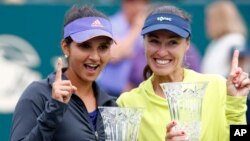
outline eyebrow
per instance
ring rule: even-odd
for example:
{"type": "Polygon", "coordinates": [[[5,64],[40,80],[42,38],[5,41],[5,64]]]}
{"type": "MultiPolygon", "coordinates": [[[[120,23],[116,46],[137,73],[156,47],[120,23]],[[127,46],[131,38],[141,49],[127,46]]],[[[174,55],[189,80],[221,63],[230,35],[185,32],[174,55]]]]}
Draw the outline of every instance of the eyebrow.
{"type": "Polygon", "coordinates": [[[100,43],[100,45],[111,45],[112,43],[112,41],[107,41],[100,43]]]}
{"type": "Polygon", "coordinates": [[[159,38],[157,35],[150,33],[146,36],[150,37],[159,38]]]}
{"type": "MultiPolygon", "coordinates": [[[[104,45],[105,44],[112,44],[112,40],[111,39],[109,40],[110,39],[106,40],[100,43],[100,44],[104,45]]],[[[87,44],[91,45],[92,43],[89,41],[84,41],[86,42],[78,43],[77,42],[78,45],[87,44]]]]}
{"type": "Polygon", "coordinates": [[[113,42],[113,40],[111,39],[109,39],[105,41],[100,44],[112,44],[113,42]]]}
{"type": "MultiPolygon", "coordinates": [[[[176,39],[182,38],[176,34],[173,34],[167,37],[170,39],[175,38],[178,38],[176,39]]],[[[148,37],[153,38],[158,38],[160,37],[152,33],[150,33],[149,32],[148,37]]]]}

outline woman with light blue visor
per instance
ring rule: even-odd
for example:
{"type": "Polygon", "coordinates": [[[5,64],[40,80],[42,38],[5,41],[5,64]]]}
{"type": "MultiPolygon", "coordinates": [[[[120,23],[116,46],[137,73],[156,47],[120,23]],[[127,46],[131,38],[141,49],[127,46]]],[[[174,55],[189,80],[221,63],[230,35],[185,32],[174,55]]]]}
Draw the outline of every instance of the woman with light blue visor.
{"type": "Polygon", "coordinates": [[[200,141],[229,141],[229,124],[245,124],[246,102],[247,97],[250,87],[250,81],[247,73],[243,72],[241,68],[238,65],[239,50],[235,50],[232,62],[232,68],[227,80],[218,75],[202,74],[186,68],[183,64],[185,58],[185,54],[189,48],[191,35],[190,18],[184,11],[174,6],[161,6],[152,11],[146,19],[141,33],[144,38],[144,45],[147,64],[144,70],[144,76],[145,80],[136,88],[122,94],[117,100],[118,105],[124,107],[143,107],[144,111],[139,131],[138,141],[180,141],[189,140],[188,133],[185,131],[175,131],[174,128],[177,124],[177,121],[171,121],[169,108],[164,94],[160,86],[161,83],[170,82],[195,82],[204,81],[208,82],[203,101],[201,134],[200,141]]]}
{"type": "Polygon", "coordinates": [[[110,96],[99,87],[95,81],[99,74],[108,62],[110,58],[110,46],[114,43],[111,24],[106,16],[96,10],[89,7],[79,7],[73,6],[65,16],[63,36],[61,43],[61,48],[65,56],[67,63],[66,67],[63,66],[63,62],[61,58],[58,58],[56,65],[56,71],[52,73],[44,80],[34,82],[28,86],[22,95],[17,105],[14,113],[11,137],[11,141],[85,141],[104,141],[105,139],[104,128],[100,114],[97,108],[99,106],[117,106],[114,98],[110,96]]]}

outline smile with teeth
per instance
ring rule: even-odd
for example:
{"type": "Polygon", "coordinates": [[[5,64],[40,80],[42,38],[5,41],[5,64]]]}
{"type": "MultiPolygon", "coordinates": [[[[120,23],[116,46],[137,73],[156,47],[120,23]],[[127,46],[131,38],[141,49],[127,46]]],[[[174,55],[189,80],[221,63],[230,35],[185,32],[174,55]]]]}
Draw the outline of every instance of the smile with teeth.
{"type": "Polygon", "coordinates": [[[84,64],[84,66],[88,69],[94,70],[100,65],[96,64],[84,64]]]}
{"type": "Polygon", "coordinates": [[[170,63],[170,60],[166,60],[156,59],[156,63],[162,65],[164,65],[170,63]]]}

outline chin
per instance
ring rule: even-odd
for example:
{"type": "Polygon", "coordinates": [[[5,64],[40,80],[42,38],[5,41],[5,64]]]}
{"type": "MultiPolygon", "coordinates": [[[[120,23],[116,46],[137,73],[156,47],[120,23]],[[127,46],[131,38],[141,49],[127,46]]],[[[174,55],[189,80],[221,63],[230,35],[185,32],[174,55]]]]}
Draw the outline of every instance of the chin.
{"type": "Polygon", "coordinates": [[[153,72],[157,75],[164,76],[165,76],[170,74],[170,71],[168,70],[161,70],[159,69],[153,72]]]}
{"type": "Polygon", "coordinates": [[[96,77],[88,77],[87,79],[88,81],[92,81],[92,82],[96,80],[98,78],[96,77]]]}
{"type": "Polygon", "coordinates": [[[91,82],[96,80],[97,78],[97,76],[95,75],[85,75],[80,77],[82,78],[80,79],[84,79],[83,80],[91,82]]]}

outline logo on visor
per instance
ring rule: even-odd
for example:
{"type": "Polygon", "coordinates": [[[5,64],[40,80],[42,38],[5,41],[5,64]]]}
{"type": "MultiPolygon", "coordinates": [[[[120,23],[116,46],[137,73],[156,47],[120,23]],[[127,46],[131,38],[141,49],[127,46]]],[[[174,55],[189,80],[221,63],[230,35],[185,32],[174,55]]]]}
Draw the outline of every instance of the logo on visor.
{"type": "Polygon", "coordinates": [[[166,17],[164,17],[160,16],[162,17],[157,17],[157,20],[160,21],[164,21],[164,20],[168,21],[172,21],[172,18],[166,17]]]}
{"type": "Polygon", "coordinates": [[[91,27],[103,27],[102,23],[98,20],[98,19],[94,21],[91,25],[91,27]]]}

